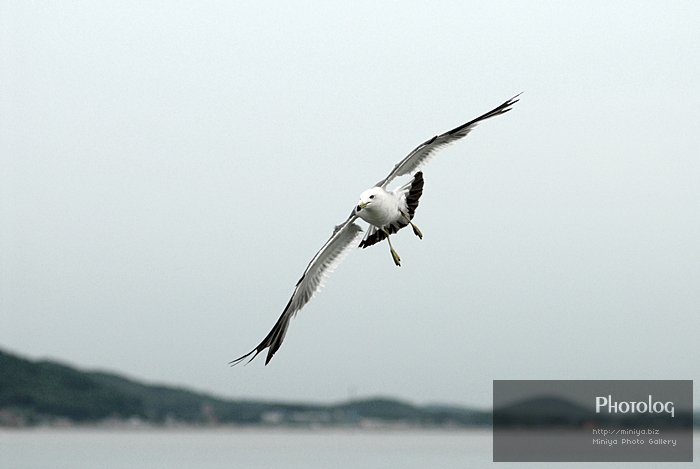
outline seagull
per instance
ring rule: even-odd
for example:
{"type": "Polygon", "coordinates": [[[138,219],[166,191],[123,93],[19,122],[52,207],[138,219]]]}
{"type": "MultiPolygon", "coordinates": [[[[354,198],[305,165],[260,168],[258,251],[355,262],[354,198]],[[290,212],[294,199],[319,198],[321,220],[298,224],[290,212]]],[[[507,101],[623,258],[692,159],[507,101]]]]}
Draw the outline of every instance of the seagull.
{"type": "Polygon", "coordinates": [[[518,100],[520,93],[492,110],[460,126],[426,141],[417,147],[398,163],[388,175],[373,187],[363,192],[358,203],[354,208],[346,221],[336,226],[330,238],[311,260],[296,285],[293,294],[273,328],[258,346],[248,353],[230,362],[231,367],[253,355],[247,363],[253,360],[267,348],[266,366],[280,347],[284,339],[291,320],[323,287],[327,278],[349,253],[363,235],[363,229],[355,222],[359,218],[370,224],[358,247],[366,248],[386,239],[395,265],[400,267],[401,261],[392,244],[389,236],[410,225],[415,235],[422,240],[422,233],[412,221],[422,193],[424,184],[423,173],[419,170],[440,150],[467,136],[476,125],[482,121],[508,112],[518,100]],[[411,174],[411,181],[389,192],[386,187],[394,178],[411,174]]]}

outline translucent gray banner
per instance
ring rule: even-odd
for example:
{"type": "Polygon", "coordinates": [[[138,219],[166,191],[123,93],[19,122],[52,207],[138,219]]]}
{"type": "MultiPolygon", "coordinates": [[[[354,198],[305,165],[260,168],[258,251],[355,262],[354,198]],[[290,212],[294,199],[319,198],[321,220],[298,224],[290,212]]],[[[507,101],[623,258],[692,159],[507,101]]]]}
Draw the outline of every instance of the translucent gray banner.
{"type": "Polygon", "coordinates": [[[693,462],[693,401],[692,380],[609,380],[493,380],[493,462],[693,462]]]}

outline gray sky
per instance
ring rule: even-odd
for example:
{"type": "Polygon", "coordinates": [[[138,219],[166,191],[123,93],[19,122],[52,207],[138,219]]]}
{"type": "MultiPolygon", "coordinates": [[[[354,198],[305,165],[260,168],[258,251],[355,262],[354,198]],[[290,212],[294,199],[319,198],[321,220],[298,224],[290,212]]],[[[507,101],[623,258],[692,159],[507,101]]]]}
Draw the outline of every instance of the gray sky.
{"type": "Polygon", "coordinates": [[[700,231],[700,5],[696,2],[520,2],[457,2],[205,2],[2,2],[0,13],[0,347],[32,358],[51,357],[85,368],[111,370],[153,383],[176,384],[225,396],[331,402],[359,396],[388,395],[415,401],[490,406],[492,379],[699,379],[700,231]],[[416,145],[485,112],[523,90],[522,99],[511,112],[483,123],[466,139],[439,154],[425,169],[425,189],[415,220],[425,235],[422,242],[405,229],[393,240],[404,266],[395,268],[385,243],[352,253],[329,280],[325,289],[293,320],[282,348],[266,368],[260,358],[246,367],[229,368],[226,363],[255,347],[275,323],[309,260],[356,203],[360,193],[380,179],[416,145]]]}

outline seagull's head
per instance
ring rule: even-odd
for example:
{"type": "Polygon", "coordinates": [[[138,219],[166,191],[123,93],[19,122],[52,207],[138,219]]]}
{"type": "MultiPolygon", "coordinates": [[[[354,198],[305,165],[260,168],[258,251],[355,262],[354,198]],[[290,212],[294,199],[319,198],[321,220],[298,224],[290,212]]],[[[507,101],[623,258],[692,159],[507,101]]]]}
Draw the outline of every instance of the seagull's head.
{"type": "Polygon", "coordinates": [[[356,208],[356,212],[359,212],[364,209],[371,206],[382,194],[382,189],[378,187],[374,187],[365,191],[360,195],[360,199],[356,208]]]}

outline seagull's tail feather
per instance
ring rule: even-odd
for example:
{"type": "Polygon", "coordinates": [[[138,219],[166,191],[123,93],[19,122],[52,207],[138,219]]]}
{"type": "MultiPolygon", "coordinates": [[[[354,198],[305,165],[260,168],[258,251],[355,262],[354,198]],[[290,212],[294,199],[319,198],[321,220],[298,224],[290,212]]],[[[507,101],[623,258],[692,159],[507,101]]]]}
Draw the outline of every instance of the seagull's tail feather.
{"type": "Polygon", "coordinates": [[[359,247],[364,249],[377,243],[381,241],[386,238],[385,233],[374,226],[370,225],[366,232],[364,239],[360,242],[359,247]]]}
{"type": "Polygon", "coordinates": [[[410,219],[413,219],[416,210],[419,204],[419,200],[422,194],[424,183],[423,174],[420,170],[414,176],[412,180],[407,184],[408,188],[408,193],[406,197],[406,202],[410,219]]]}

